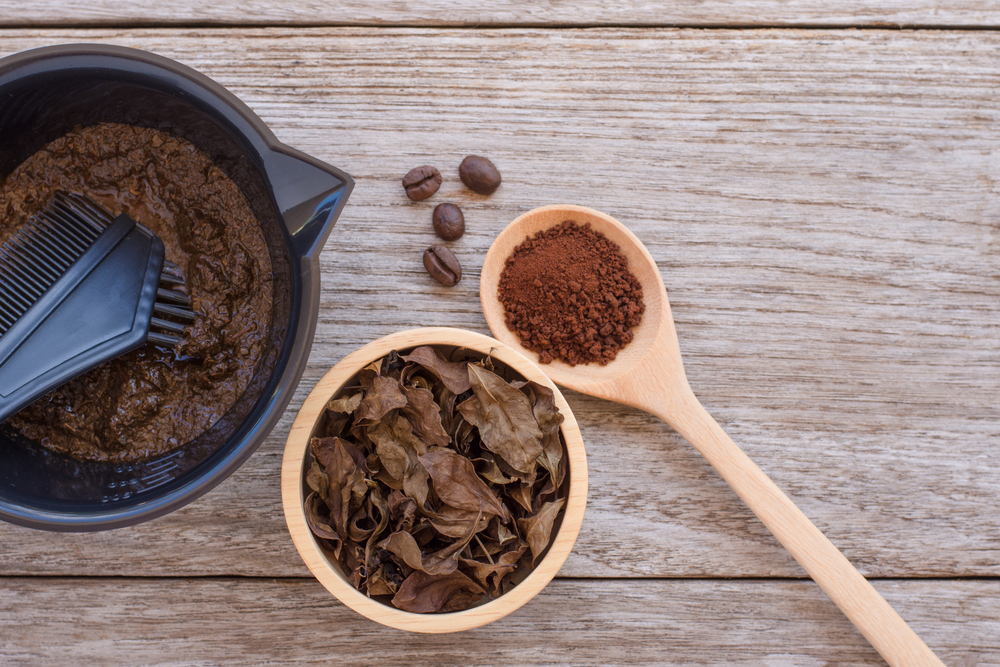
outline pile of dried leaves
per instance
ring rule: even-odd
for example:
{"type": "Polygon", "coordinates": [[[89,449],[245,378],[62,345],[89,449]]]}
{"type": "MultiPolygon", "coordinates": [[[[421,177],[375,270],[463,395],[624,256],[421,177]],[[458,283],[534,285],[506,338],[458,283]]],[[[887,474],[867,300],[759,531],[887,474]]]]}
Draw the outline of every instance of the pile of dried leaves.
{"type": "Polygon", "coordinates": [[[512,374],[489,359],[451,362],[427,345],[400,357],[395,351],[360,371],[355,385],[327,404],[325,437],[310,441],[314,460],[306,476],[312,492],[305,501],[306,516],[313,533],[339,563],[353,585],[373,597],[410,612],[446,612],[469,608],[485,596],[498,597],[525,577],[549,545],[553,527],[565,503],[568,466],[559,427],[563,420],[549,388],[522,380],[506,381],[500,374],[512,374]]]}

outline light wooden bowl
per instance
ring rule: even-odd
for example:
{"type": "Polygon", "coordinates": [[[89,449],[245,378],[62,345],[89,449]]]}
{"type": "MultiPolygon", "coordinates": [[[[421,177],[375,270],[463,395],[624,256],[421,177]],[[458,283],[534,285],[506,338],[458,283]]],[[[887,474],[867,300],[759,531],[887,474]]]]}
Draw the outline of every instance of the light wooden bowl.
{"type": "Polygon", "coordinates": [[[370,619],[390,627],[421,633],[445,633],[471,629],[502,618],[524,605],[550,582],[566,560],[578,535],[584,514],[587,494],[587,474],[585,450],[579,428],[569,407],[559,390],[535,364],[511,348],[488,336],[453,328],[420,328],[391,334],[365,345],[347,356],[326,373],[307,397],[292,426],[284,452],[281,475],[282,499],[286,521],[295,546],[309,569],[325,588],[347,606],[370,619]],[[400,610],[370,598],[350,584],[337,563],[327,557],[307,526],[304,510],[306,469],[311,457],[308,453],[309,440],[318,435],[326,403],[365,366],[395,350],[407,350],[422,345],[461,348],[492,356],[527,379],[549,387],[555,393],[555,403],[564,417],[562,429],[569,465],[569,490],[562,521],[546,554],[527,577],[509,592],[493,600],[464,611],[436,614],[419,614],[400,610]]]}

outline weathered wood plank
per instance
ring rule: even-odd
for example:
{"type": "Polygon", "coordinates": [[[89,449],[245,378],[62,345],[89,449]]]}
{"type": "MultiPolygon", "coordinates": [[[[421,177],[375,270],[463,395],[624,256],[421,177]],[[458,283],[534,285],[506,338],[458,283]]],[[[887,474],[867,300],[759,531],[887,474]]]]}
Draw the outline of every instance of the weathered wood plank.
{"type": "Polygon", "coordinates": [[[104,0],[47,0],[25,3],[14,0],[0,0],[0,26],[147,25],[153,24],[182,25],[281,25],[457,26],[478,27],[503,26],[683,26],[698,27],[779,26],[869,26],[894,27],[945,26],[986,27],[1000,25],[1000,9],[987,3],[965,0],[946,2],[935,0],[845,0],[834,5],[813,0],[755,2],[750,0],[685,0],[670,2],[639,0],[579,0],[570,4],[555,1],[503,0],[485,5],[468,1],[431,0],[384,3],[377,0],[341,0],[335,3],[305,0],[281,3],[259,0],[200,3],[194,0],[160,3],[150,0],[138,0],[125,4],[104,0]]]}
{"type": "MultiPolygon", "coordinates": [[[[813,583],[778,581],[579,581],[558,579],[521,610],[484,628],[451,635],[417,635],[379,626],[341,605],[313,580],[195,579],[191,580],[27,578],[5,580],[0,588],[0,662],[11,667],[79,664],[168,666],[289,664],[391,665],[796,665],[885,665],[874,651],[813,583]]],[[[1000,656],[1000,583],[993,581],[924,581],[876,581],[877,587],[947,664],[956,667],[998,664],[1000,656]]]]}
{"type": "MultiPolygon", "coordinates": [[[[1000,406],[1000,189],[1000,34],[967,32],[703,31],[666,30],[494,31],[324,29],[196,31],[7,31],[0,46],[3,54],[59,41],[104,41],[147,48],[194,66],[231,88],[265,118],[281,139],[351,172],[359,184],[323,256],[323,299],[315,349],[292,410],[326,369],[353,348],[383,333],[438,323],[485,331],[477,294],[477,272],[489,242],[515,215],[540,204],[569,201],[602,209],[629,225],[648,246],[664,273],[692,386],[733,437],[867,575],[883,576],[998,575],[1000,406]],[[466,266],[466,279],[449,291],[424,276],[419,253],[434,240],[428,220],[434,204],[451,199],[465,207],[468,233],[452,246],[466,266]],[[504,185],[489,199],[464,191],[454,172],[463,155],[475,152],[491,156],[504,173],[504,185]],[[429,162],[447,177],[439,195],[415,205],[404,198],[398,180],[410,167],[429,162]]],[[[576,576],[801,576],[801,571],[702,460],[667,427],[643,413],[570,393],[590,455],[590,506],[576,550],[562,573],[576,576]]],[[[292,413],[239,473],[199,503],[145,526],[99,535],[52,535],[0,525],[0,574],[304,574],[284,529],[277,488],[281,446],[292,413]]]]}

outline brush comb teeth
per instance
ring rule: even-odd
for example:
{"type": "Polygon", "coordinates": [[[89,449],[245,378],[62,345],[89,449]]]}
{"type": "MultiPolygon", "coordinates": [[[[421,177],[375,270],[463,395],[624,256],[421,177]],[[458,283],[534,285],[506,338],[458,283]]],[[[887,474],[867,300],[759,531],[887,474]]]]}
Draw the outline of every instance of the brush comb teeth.
{"type": "Polygon", "coordinates": [[[179,267],[166,261],[163,241],[125,214],[116,216],[82,195],[59,192],[43,210],[34,216],[0,250],[0,422],[53,389],[99,365],[149,343],[172,348],[181,344],[195,315],[190,297],[183,289],[183,278],[179,267]]]}
{"type": "Polygon", "coordinates": [[[69,202],[66,193],[60,192],[41,213],[31,216],[28,221],[0,250],[0,335],[4,334],[89,248],[108,224],[80,223],[71,215],[67,216],[69,202]]]}
{"type": "MultiPolygon", "coordinates": [[[[46,207],[39,213],[31,216],[28,221],[0,250],[0,337],[4,334],[94,243],[104,230],[114,223],[115,216],[94,201],[81,194],[58,191],[46,207]]],[[[186,328],[195,318],[190,296],[178,289],[185,285],[179,266],[169,261],[164,261],[147,340],[157,345],[176,346],[182,341],[186,328]]]]}
{"type": "Polygon", "coordinates": [[[179,275],[181,268],[172,262],[165,261],[153,307],[153,313],[148,341],[160,345],[172,347],[177,345],[183,340],[182,336],[186,331],[186,326],[194,321],[196,314],[193,310],[190,296],[172,287],[184,285],[183,277],[179,275]]]}

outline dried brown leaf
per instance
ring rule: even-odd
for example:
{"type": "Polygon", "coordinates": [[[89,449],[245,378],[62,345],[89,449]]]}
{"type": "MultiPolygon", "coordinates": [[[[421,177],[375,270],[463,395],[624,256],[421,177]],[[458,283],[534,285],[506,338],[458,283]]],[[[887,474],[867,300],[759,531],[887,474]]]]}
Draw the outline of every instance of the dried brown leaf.
{"type": "Polygon", "coordinates": [[[467,370],[468,362],[449,362],[436,350],[428,345],[413,349],[409,354],[402,357],[406,361],[418,364],[438,378],[450,391],[457,395],[470,390],[469,378],[467,370]]]}
{"type": "MultiPolygon", "coordinates": [[[[480,552],[487,561],[491,561],[493,554],[499,554],[503,549],[503,548],[498,541],[487,536],[481,536],[477,535],[476,546],[480,552]]],[[[473,551],[474,555],[476,551],[474,547],[473,551]]]]}
{"type": "Polygon", "coordinates": [[[439,382],[436,387],[432,388],[441,411],[442,425],[446,433],[453,434],[454,430],[455,422],[461,421],[455,410],[455,404],[457,399],[457,395],[450,391],[444,384],[439,382]]]}
{"type": "Polygon", "coordinates": [[[468,456],[473,442],[476,438],[476,427],[461,419],[456,419],[456,425],[453,441],[455,450],[463,455],[468,456]]]}
{"type": "Polygon", "coordinates": [[[528,518],[520,519],[518,523],[521,530],[525,535],[531,551],[533,565],[549,545],[553,525],[565,503],[565,499],[561,499],[544,504],[537,514],[528,518]]]}
{"type": "Polygon", "coordinates": [[[504,545],[508,544],[509,542],[518,538],[518,536],[515,532],[508,530],[506,526],[500,523],[497,523],[497,540],[499,544],[504,545]]]}
{"type": "Polygon", "coordinates": [[[348,521],[347,528],[347,534],[350,539],[359,543],[367,540],[371,535],[374,530],[375,525],[370,516],[370,504],[364,504],[351,515],[348,521]]]}
{"type": "Polygon", "coordinates": [[[324,434],[328,437],[343,437],[343,432],[347,425],[351,419],[350,415],[336,412],[326,411],[325,416],[324,434]]]}
{"type": "Polygon", "coordinates": [[[430,475],[436,494],[445,504],[459,509],[479,511],[500,516],[506,520],[508,514],[505,507],[489,487],[478,476],[472,463],[469,459],[449,450],[435,450],[420,457],[420,461],[430,475]]]}
{"type": "Polygon", "coordinates": [[[326,409],[335,412],[340,413],[351,414],[357,409],[363,398],[363,392],[358,392],[338,398],[332,399],[328,402],[326,409]]]}
{"type": "Polygon", "coordinates": [[[315,491],[309,495],[304,504],[307,523],[314,534],[318,537],[334,542],[338,551],[342,541],[339,535],[332,526],[329,525],[329,519],[321,513],[327,506],[315,491]]]}
{"type": "Polygon", "coordinates": [[[327,496],[329,488],[329,479],[323,469],[316,460],[313,460],[306,475],[306,481],[308,486],[322,498],[327,496]]]}
{"type": "Polygon", "coordinates": [[[449,574],[434,576],[416,570],[406,578],[391,601],[394,606],[405,611],[420,613],[445,612],[466,609],[477,601],[487,591],[457,570],[449,574]]]}
{"type": "Polygon", "coordinates": [[[478,474],[487,481],[497,485],[506,485],[516,480],[514,478],[505,476],[498,466],[492,455],[484,451],[482,456],[473,460],[477,467],[478,474]]]}
{"type": "Polygon", "coordinates": [[[314,456],[323,468],[328,478],[329,490],[325,499],[335,530],[342,536],[347,535],[347,524],[351,511],[351,503],[354,489],[359,477],[363,480],[364,472],[359,470],[354,458],[348,448],[357,450],[339,438],[312,438],[311,445],[314,456]]]}
{"type": "Polygon", "coordinates": [[[354,414],[357,419],[379,420],[392,410],[404,407],[406,403],[406,399],[400,387],[398,380],[390,377],[376,375],[367,380],[362,376],[361,381],[362,386],[365,390],[364,397],[360,402],[354,414]]]}
{"type": "Polygon", "coordinates": [[[558,468],[563,455],[563,447],[560,435],[560,427],[564,420],[564,416],[559,411],[555,404],[554,393],[551,388],[534,382],[526,382],[521,391],[526,394],[531,402],[533,414],[542,434],[543,451],[538,460],[538,464],[547,469],[554,479],[558,477],[558,468]]]}
{"type": "Polygon", "coordinates": [[[543,434],[556,432],[565,419],[559,411],[555,403],[553,389],[544,385],[530,381],[522,386],[521,391],[527,395],[532,405],[532,410],[538,425],[543,434]]]}
{"type": "Polygon", "coordinates": [[[378,510],[379,518],[377,525],[367,540],[365,551],[365,557],[366,571],[370,569],[370,565],[372,561],[372,552],[377,540],[387,526],[390,518],[390,513],[387,501],[382,496],[376,482],[368,481],[367,484],[370,489],[371,510],[368,510],[373,519],[374,510],[378,510]]]}
{"type": "Polygon", "coordinates": [[[411,532],[414,524],[417,512],[417,507],[416,503],[413,499],[406,496],[398,490],[394,490],[389,494],[388,501],[388,507],[391,518],[397,531],[402,530],[407,532],[411,532]]]}
{"type": "Polygon", "coordinates": [[[537,465],[530,473],[524,473],[513,468],[500,456],[494,456],[495,462],[502,473],[507,476],[513,478],[530,487],[537,481],[538,469],[537,465]]]}
{"type": "Polygon", "coordinates": [[[468,423],[475,426],[478,420],[478,414],[481,408],[481,404],[478,398],[473,395],[468,398],[457,405],[456,409],[463,419],[468,423]]]}
{"type": "Polygon", "coordinates": [[[401,481],[404,493],[414,499],[420,508],[425,506],[428,492],[428,473],[419,460],[419,455],[426,452],[425,444],[414,436],[409,421],[397,414],[382,420],[369,429],[368,434],[374,443],[384,470],[392,477],[401,481]]]}
{"type": "Polygon", "coordinates": [[[475,532],[485,529],[494,515],[490,514],[484,514],[478,511],[460,509],[444,505],[436,512],[426,512],[430,525],[441,535],[452,538],[460,538],[467,534],[471,527],[475,524],[475,532]]]}
{"type": "Polygon", "coordinates": [[[367,577],[366,582],[367,592],[370,597],[385,595],[393,595],[397,592],[398,587],[390,578],[386,577],[384,566],[381,566],[376,569],[367,577]]]}
{"type": "Polygon", "coordinates": [[[350,541],[345,541],[342,552],[342,558],[341,562],[343,569],[345,575],[355,588],[360,589],[361,583],[365,575],[363,558],[364,554],[362,547],[358,544],[350,541]]]}
{"type": "Polygon", "coordinates": [[[531,485],[523,483],[515,485],[511,485],[507,490],[509,497],[515,501],[529,513],[532,513],[531,492],[531,485]]]}
{"type": "Polygon", "coordinates": [[[500,583],[505,576],[513,572],[522,556],[529,546],[521,541],[518,546],[501,554],[493,563],[463,558],[458,559],[462,572],[472,575],[483,586],[499,593],[500,583]],[[489,584],[487,580],[492,574],[494,583],[489,584]]]}
{"type": "Polygon", "coordinates": [[[394,478],[384,470],[380,470],[373,475],[373,479],[374,479],[385,485],[390,489],[395,490],[403,490],[403,482],[394,478]]]}
{"type": "Polygon", "coordinates": [[[477,425],[485,447],[502,458],[513,468],[523,473],[530,473],[535,470],[537,459],[543,452],[541,432],[533,414],[531,404],[528,398],[497,375],[475,364],[469,364],[468,369],[472,388],[481,405],[477,415],[477,425]]]}
{"type": "Polygon", "coordinates": [[[554,485],[551,477],[548,473],[544,473],[544,484],[540,481],[533,486],[532,495],[532,513],[537,513],[538,510],[544,503],[555,499],[557,495],[557,490],[554,485]]]}
{"type": "Polygon", "coordinates": [[[476,518],[470,524],[471,529],[457,541],[435,552],[428,554],[424,554],[413,536],[409,533],[400,531],[392,533],[389,537],[379,543],[380,547],[389,551],[401,558],[409,567],[432,575],[447,574],[456,570],[458,565],[458,555],[468,544],[474,534],[474,526],[476,518]]]}
{"type": "Polygon", "coordinates": [[[443,428],[440,408],[435,401],[434,394],[428,389],[417,387],[402,387],[408,404],[402,409],[402,413],[410,423],[416,436],[429,446],[434,445],[445,447],[451,443],[451,437],[443,428]]]}
{"type": "Polygon", "coordinates": [[[357,447],[345,439],[334,437],[326,437],[322,438],[312,438],[310,442],[312,451],[315,458],[323,467],[325,472],[329,475],[330,471],[328,470],[330,458],[334,455],[334,445],[338,440],[343,449],[355,463],[358,468],[368,473],[369,471],[364,453],[357,447]]]}
{"type": "Polygon", "coordinates": [[[418,364],[412,363],[408,363],[404,369],[408,369],[405,378],[404,385],[416,388],[426,389],[433,392],[435,387],[439,386],[443,387],[443,384],[435,378],[431,380],[419,374],[415,375],[413,374],[422,367],[418,364]]]}

